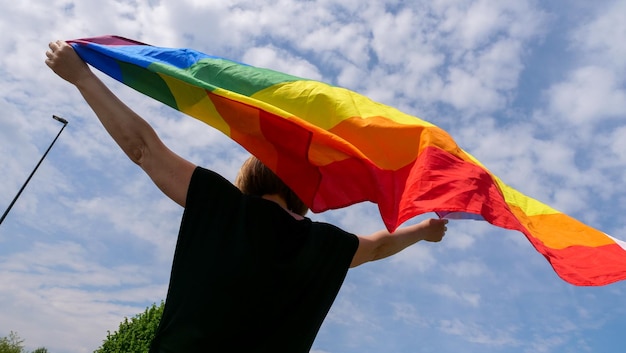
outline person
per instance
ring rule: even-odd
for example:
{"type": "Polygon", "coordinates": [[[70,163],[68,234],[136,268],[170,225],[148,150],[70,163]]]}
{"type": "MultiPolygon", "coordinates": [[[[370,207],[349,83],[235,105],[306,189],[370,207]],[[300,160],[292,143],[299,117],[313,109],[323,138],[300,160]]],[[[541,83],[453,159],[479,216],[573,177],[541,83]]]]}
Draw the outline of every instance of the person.
{"type": "Polygon", "coordinates": [[[45,62],[56,74],[76,87],[109,134],[131,160],[143,169],[161,191],[184,209],[173,260],[171,276],[162,319],[149,352],[308,352],[344,280],[349,268],[391,256],[420,241],[439,242],[447,231],[445,219],[429,219],[399,229],[392,234],[385,230],[366,236],[354,235],[328,223],[311,221],[306,215],[308,208],[275,174],[253,156],[245,162],[234,185],[216,173],[184,159],[165,146],[151,126],[114,95],[65,41],[54,41],[49,44],[45,62]]]}

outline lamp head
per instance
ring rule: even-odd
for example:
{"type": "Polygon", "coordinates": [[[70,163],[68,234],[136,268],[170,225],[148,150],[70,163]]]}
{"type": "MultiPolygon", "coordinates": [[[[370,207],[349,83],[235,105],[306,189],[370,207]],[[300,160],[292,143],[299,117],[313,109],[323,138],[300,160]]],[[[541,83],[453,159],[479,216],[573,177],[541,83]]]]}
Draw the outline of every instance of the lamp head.
{"type": "Polygon", "coordinates": [[[51,116],[56,120],[64,124],[65,125],[69,124],[67,123],[69,122],[65,119],[55,115],[51,116]]]}

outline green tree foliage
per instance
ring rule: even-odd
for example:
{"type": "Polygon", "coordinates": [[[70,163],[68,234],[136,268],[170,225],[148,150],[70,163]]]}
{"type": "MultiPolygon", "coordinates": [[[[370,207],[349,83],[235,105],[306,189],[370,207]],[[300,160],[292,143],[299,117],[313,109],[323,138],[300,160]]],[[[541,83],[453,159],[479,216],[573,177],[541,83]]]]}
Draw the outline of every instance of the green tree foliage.
{"type": "Polygon", "coordinates": [[[163,312],[164,302],[159,305],[154,304],[143,312],[130,319],[126,318],[121,322],[118,330],[112,334],[108,331],[107,336],[101,347],[97,349],[94,353],[116,353],[120,352],[129,353],[146,353],[155,334],[163,312]]]}
{"type": "Polygon", "coordinates": [[[23,345],[22,347],[23,341],[15,332],[11,331],[7,337],[0,338],[0,353],[23,353],[23,345]]]}
{"type": "MultiPolygon", "coordinates": [[[[24,340],[19,337],[17,333],[11,331],[8,336],[0,338],[0,353],[28,353],[24,349],[23,344],[24,340]]],[[[42,347],[33,351],[32,353],[48,353],[47,348],[42,347]]]]}

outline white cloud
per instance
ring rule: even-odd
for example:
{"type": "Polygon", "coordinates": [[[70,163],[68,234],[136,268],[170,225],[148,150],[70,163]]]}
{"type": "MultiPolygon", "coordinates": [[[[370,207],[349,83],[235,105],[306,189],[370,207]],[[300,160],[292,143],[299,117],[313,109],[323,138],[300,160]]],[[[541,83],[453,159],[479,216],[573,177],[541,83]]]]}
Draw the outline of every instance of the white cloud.
{"type": "Polygon", "coordinates": [[[164,283],[157,286],[152,283],[149,268],[144,268],[134,265],[125,265],[108,268],[94,261],[91,254],[80,243],[58,242],[56,243],[35,243],[32,249],[7,256],[0,256],[0,279],[4,284],[0,289],[0,295],[3,299],[0,327],[16,330],[29,346],[44,346],[53,351],[73,351],[82,352],[93,351],[106,336],[106,331],[115,329],[123,316],[133,316],[144,308],[150,300],[159,301],[165,293],[166,287],[164,283]]]}
{"type": "Polygon", "coordinates": [[[554,85],[547,93],[550,104],[550,112],[558,119],[574,123],[581,126],[591,123],[597,123],[610,118],[619,118],[626,115],[626,92],[614,72],[598,66],[585,66],[578,69],[571,74],[567,81],[554,85]]]}
{"type": "Polygon", "coordinates": [[[512,347],[518,346],[519,344],[518,340],[513,335],[515,328],[507,328],[485,327],[479,324],[462,322],[456,318],[452,320],[441,320],[439,324],[440,329],[448,334],[461,336],[469,342],[483,344],[487,346],[512,347]]]}
{"type": "Polygon", "coordinates": [[[596,9],[597,13],[589,22],[583,24],[571,33],[571,39],[574,49],[579,50],[585,59],[589,61],[594,61],[604,67],[608,67],[613,69],[623,82],[626,69],[626,63],[622,58],[626,57],[626,43],[618,38],[626,38],[626,23],[622,15],[626,12],[626,3],[623,1],[608,1],[606,7],[601,7],[596,9]]]}
{"type": "Polygon", "coordinates": [[[450,104],[459,110],[477,109],[479,111],[492,111],[502,106],[504,102],[499,94],[494,90],[484,85],[480,78],[462,69],[456,68],[450,68],[448,78],[450,80],[442,92],[442,100],[450,104]]]}
{"type": "Polygon", "coordinates": [[[476,259],[471,261],[466,260],[454,263],[450,263],[443,266],[445,272],[449,272],[459,277],[479,277],[484,275],[489,271],[482,261],[476,259]]]}
{"type": "Polygon", "coordinates": [[[242,62],[259,67],[268,68],[275,70],[280,71],[296,76],[310,79],[321,80],[322,76],[317,68],[309,62],[300,58],[294,58],[287,51],[272,47],[255,47],[246,51],[242,58],[242,62]]]}
{"type": "Polygon", "coordinates": [[[415,272],[413,271],[421,272],[425,272],[432,268],[437,262],[436,257],[433,255],[430,247],[420,244],[420,246],[413,246],[406,249],[390,258],[391,263],[392,263],[400,268],[404,271],[415,272]]]}
{"type": "Polygon", "coordinates": [[[440,27],[445,34],[447,32],[459,38],[453,43],[455,44],[470,49],[483,45],[489,40],[493,33],[506,28],[506,24],[503,21],[503,16],[498,7],[496,2],[482,1],[471,2],[469,1],[453,2],[449,1],[439,1],[434,4],[439,5],[445,4],[443,11],[445,15],[440,27]]]}
{"type": "Polygon", "coordinates": [[[427,325],[428,320],[422,318],[418,311],[413,304],[404,302],[406,303],[392,303],[393,310],[393,316],[394,320],[399,320],[406,324],[413,325],[422,326],[427,325]]]}
{"type": "Polygon", "coordinates": [[[608,140],[609,143],[609,147],[614,154],[622,165],[626,164],[626,139],[623,137],[626,136],[626,126],[613,130],[608,140]]]}
{"type": "Polygon", "coordinates": [[[460,228],[452,228],[449,225],[449,231],[447,232],[449,236],[446,236],[445,241],[446,246],[451,248],[462,249],[466,249],[474,245],[475,241],[475,237],[469,234],[459,232],[460,228]]]}
{"type": "Polygon", "coordinates": [[[532,340],[529,348],[524,351],[531,353],[531,352],[544,353],[553,352],[567,342],[567,340],[561,336],[554,336],[547,338],[539,338],[532,340]]]}
{"type": "Polygon", "coordinates": [[[454,300],[473,307],[478,307],[480,304],[481,298],[480,294],[474,293],[463,292],[459,292],[450,285],[446,284],[434,284],[427,287],[435,293],[440,297],[446,298],[446,300],[454,300]]]}

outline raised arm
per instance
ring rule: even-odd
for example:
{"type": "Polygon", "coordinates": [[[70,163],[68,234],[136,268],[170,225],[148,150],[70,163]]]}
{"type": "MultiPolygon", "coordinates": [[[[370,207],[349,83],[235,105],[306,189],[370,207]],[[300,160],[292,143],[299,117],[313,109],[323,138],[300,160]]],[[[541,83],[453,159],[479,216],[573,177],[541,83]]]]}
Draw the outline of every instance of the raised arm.
{"type": "Polygon", "coordinates": [[[393,233],[383,230],[379,231],[368,236],[359,236],[359,245],[351,263],[350,267],[355,267],[367,262],[379,260],[391,256],[420,241],[437,242],[441,241],[447,229],[446,225],[449,221],[445,219],[427,219],[417,224],[398,229],[393,233]]]}
{"type": "Polygon", "coordinates": [[[162,191],[175,202],[184,207],[188,187],[195,165],[180,157],[164,145],[150,125],[115,96],[81,59],[70,45],[62,41],[56,41],[49,44],[50,49],[46,53],[46,64],[58,75],[75,86],[95,113],[106,130],[131,160],[142,168],[162,191]]]}

